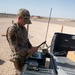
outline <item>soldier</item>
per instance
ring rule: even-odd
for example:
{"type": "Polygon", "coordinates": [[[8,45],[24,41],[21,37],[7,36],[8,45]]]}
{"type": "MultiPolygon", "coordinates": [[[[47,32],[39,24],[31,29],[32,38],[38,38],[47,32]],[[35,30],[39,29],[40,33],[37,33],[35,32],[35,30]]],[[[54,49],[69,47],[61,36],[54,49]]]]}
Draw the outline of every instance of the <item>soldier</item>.
{"type": "Polygon", "coordinates": [[[17,71],[21,71],[23,66],[24,66],[25,60],[31,55],[35,52],[37,52],[38,48],[37,47],[33,47],[30,42],[28,38],[28,34],[26,28],[24,26],[27,24],[31,24],[30,18],[30,14],[28,10],[26,9],[21,9],[18,11],[17,22],[13,24],[13,26],[8,27],[6,34],[6,37],[9,43],[9,45],[11,49],[12,53],[11,57],[12,57],[11,61],[13,62],[15,67],[17,71]]]}

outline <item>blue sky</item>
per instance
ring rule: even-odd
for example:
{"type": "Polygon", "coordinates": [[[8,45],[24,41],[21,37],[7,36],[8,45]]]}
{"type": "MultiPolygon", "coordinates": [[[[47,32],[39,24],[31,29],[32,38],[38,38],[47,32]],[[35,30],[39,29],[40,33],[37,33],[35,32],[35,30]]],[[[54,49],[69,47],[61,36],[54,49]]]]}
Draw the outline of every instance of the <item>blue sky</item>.
{"type": "Polygon", "coordinates": [[[10,13],[17,14],[17,11],[21,8],[25,8],[29,10],[31,14],[31,15],[44,16],[49,17],[50,10],[52,7],[52,12],[51,16],[53,17],[62,18],[75,19],[75,0],[0,0],[0,13],[10,13]]]}

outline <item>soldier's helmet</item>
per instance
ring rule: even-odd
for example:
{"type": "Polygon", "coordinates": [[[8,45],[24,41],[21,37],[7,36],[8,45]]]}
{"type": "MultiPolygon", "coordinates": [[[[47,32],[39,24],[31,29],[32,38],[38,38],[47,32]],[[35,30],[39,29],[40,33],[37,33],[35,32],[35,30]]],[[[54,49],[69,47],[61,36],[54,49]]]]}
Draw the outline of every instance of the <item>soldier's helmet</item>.
{"type": "Polygon", "coordinates": [[[30,17],[30,12],[26,9],[21,8],[18,12],[18,14],[17,15],[25,19],[26,24],[31,24],[30,17]]]}

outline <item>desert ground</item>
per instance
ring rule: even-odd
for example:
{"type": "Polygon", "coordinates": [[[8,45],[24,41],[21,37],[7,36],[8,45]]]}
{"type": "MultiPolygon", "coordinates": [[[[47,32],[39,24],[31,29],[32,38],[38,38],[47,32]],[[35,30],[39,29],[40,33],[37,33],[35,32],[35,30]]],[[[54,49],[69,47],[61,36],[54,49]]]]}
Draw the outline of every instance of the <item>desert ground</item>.
{"type": "MultiPolygon", "coordinates": [[[[0,18],[0,75],[15,75],[15,69],[13,64],[14,63],[10,62],[9,58],[10,60],[11,51],[8,43],[6,39],[6,35],[5,37],[6,34],[6,31],[9,25],[10,27],[12,25],[12,21],[13,19],[15,23],[16,19],[14,18],[0,18]]],[[[37,46],[44,41],[45,41],[46,32],[47,28],[48,22],[44,20],[36,20],[36,18],[34,18],[33,20],[32,18],[32,23],[33,24],[29,25],[29,38],[33,46],[37,46]]],[[[69,20],[61,19],[56,19],[59,21],[52,20],[49,25],[47,37],[46,42],[47,40],[48,47],[51,43],[51,41],[53,36],[55,32],[61,32],[62,27],[63,25],[63,33],[75,34],[75,25],[74,27],[75,23],[75,22],[69,22],[69,20]]]]}

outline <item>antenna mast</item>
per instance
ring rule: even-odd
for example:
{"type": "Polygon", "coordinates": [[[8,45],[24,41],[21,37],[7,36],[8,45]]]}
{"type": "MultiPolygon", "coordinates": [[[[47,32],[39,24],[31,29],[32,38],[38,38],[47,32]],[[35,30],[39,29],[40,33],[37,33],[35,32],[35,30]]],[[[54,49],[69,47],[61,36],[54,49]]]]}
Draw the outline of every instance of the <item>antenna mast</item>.
{"type": "Polygon", "coordinates": [[[47,29],[46,34],[45,40],[46,42],[48,31],[49,25],[51,18],[52,8],[51,8],[49,17],[47,29]]]}

